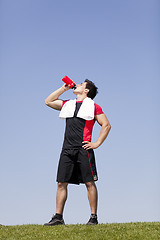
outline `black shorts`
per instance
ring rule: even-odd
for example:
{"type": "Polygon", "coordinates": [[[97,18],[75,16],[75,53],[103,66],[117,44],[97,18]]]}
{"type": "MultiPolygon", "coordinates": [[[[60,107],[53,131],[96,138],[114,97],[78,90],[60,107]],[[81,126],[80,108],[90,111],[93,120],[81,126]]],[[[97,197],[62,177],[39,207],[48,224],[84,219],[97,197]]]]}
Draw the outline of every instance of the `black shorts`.
{"type": "Polygon", "coordinates": [[[87,150],[86,150],[81,147],[80,148],[74,149],[62,149],[62,151],[60,157],[58,169],[57,174],[57,182],[65,182],[72,183],[76,184],[89,182],[92,181],[96,181],[98,180],[94,153],[93,149],[87,150]]]}

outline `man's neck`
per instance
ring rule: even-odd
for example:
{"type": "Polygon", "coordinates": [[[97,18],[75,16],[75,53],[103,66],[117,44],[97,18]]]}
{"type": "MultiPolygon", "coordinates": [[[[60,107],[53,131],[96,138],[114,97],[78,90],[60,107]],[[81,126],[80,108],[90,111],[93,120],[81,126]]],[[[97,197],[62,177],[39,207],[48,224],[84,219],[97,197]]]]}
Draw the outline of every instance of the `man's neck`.
{"type": "Polygon", "coordinates": [[[86,96],[82,95],[77,95],[77,99],[76,97],[77,101],[82,101],[88,96],[84,95],[86,96]]]}

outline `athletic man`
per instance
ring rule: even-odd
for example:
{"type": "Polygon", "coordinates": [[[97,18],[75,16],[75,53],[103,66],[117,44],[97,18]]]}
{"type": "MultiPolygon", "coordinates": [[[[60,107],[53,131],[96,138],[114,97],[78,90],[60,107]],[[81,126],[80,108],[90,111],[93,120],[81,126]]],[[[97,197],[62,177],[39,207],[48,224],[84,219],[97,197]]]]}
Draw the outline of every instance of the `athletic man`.
{"type": "Polygon", "coordinates": [[[57,173],[57,179],[58,185],[56,199],[56,213],[49,222],[44,224],[47,226],[51,226],[55,225],[64,224],[63,215],[63,211],[64,207],[67,197],[67,187],[68,183],[78,184],[83,183],[85,184],[88,192],[88,197],[91,211],[91,215],[87,225],[91,225],[98,224],[97,215],[97,202],[98,198],[97,189],[95,183],[98,179],[93,149],[98,148],[103,142],[106,138],[111,128],[111,126],[107,118],[99,105],[95,103],[92,99],[96,96],[97,92],[97,88],[92,81],[86,79],[83,83],[77,84],[76,88],[73,92],[76,96],[75,100],[64,101],[59,99],[59,96],[71,88],[65,84],[60,88],[52,93],[47,97],[45,101],[46,105],[56,110],[60,110],[60,118],[66,119],[66,126],[64,140],[57,173]],[[96,142],[91,142],[92,129],[95,122],[96,121],[101,125],[101,129],[99,137],[96,142]]]}

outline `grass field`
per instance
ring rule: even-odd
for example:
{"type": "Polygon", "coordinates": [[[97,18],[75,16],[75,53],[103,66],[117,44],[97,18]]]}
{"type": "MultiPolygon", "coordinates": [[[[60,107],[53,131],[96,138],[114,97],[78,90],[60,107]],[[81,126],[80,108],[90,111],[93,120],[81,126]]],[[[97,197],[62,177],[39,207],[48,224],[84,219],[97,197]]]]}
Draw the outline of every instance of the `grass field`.
{"type": "Polygon", "coordinates": [[[34,240],[160,240],[160,222],[140,222],[136,223],[132,223],[100,224],[95,226],[77,225],[72,225],[54,226],[50,227],[39,225],[28,225],[6,226],[0,226],[0,240],[29,240],[27,239],[34,240]]]}

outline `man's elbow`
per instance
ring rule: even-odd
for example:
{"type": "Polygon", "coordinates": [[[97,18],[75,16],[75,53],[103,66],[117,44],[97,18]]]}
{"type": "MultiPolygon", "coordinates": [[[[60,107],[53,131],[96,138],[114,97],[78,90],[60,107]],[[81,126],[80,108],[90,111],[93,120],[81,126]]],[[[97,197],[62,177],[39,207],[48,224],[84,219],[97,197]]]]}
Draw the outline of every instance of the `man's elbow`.
{"type": "Polygon", "coordinates": [[[111,130],[111,126],[112,125],[108,124],[109,132],[111,130]]]}
{"type": "Polygon", "coordinates": [[[109,132],[111,129],[111,127],[110,122],[109,124],[108,122],[103,125],[109,132]]]}
{"type": "Polygon", "coordinates": [[[49,103],[47,100],[48,99],[45,99],[45,103],[48,107],[49,103]]]}

